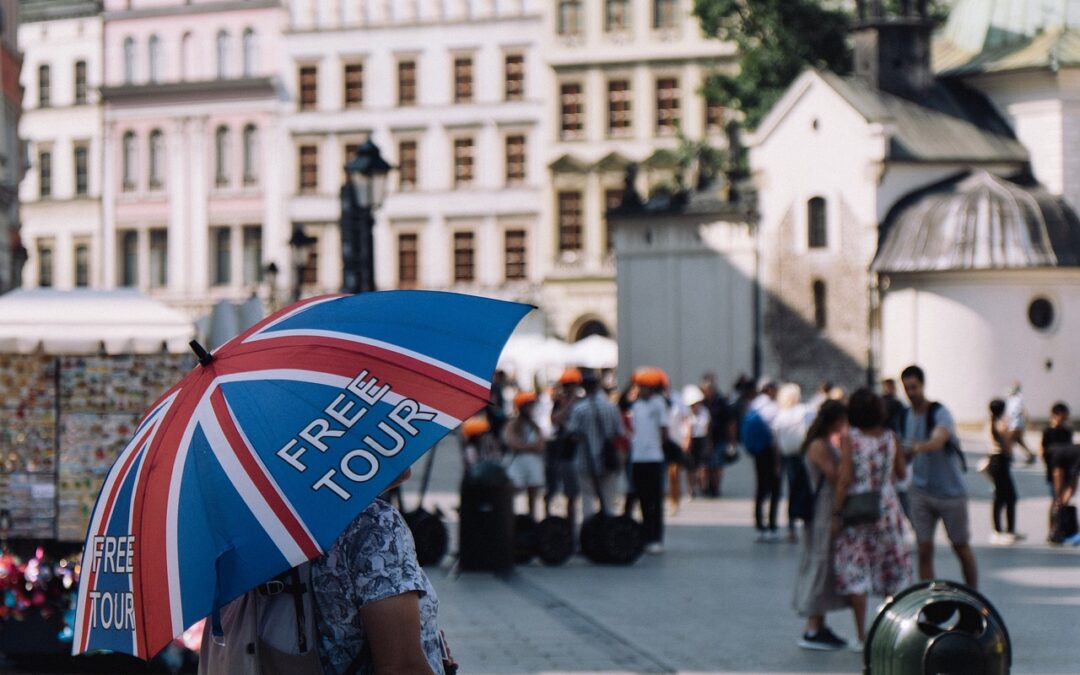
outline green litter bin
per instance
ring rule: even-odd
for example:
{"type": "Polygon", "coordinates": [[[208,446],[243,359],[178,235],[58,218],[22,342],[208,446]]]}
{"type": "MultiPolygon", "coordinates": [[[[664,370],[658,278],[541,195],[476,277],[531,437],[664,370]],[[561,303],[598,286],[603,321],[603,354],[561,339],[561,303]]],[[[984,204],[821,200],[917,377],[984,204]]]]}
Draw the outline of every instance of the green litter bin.
{"type": "Polygon", "coordinates": [[[1010,672],[1012,656],[1010,639],[1002,617],[984,596],[962,584],[945,580],[933,580],[912,585],[886,601],[873,621],[867,636],[864,652],[864,675],[1005,675],[1010,672]]]}

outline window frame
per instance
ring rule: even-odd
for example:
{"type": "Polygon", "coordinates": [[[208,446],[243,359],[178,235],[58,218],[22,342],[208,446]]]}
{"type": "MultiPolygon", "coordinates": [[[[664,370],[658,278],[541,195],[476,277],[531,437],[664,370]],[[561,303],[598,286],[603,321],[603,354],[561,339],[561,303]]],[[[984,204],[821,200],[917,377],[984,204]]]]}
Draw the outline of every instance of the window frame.
{"type": "Polygon", "coordinates": [[[55,258],[54,254],[55,244],[54,240],[50,239],[38,240],[36,245],[37,265],[37,287],[42,288],[52,288],[55,283],[55,258]]]}
{"type": "Polygon", "coordinates": [[[573,252],[580,253],[584,248],[584,192],[580,190],[558,190],[556,196],[556,225],[557,249],[560,254],[573,252]],[[575,222],[567,222],[567,217],[571,212],[564,206],[572,200],[576,205],[576,209],[573,213],[575,222]]]}
{"type": "Polygon", "coordinates": [[[452,238],[452,247],[453,263],[452,267],[454,283],[470,284],[476,282],[476,236],[473,230],[454,230],[452,238]]]}
{"type": "Polygon", "coordinates": [[[411,192],[417,190],[419,185],[419,143],[417,138],[399,138],[397,146],[398,165],[397,169],[398,179],[398,189],[402,192],[411,192]],[[406,151],[406,146],[411,146],[411,157],[406,151]]]}
{"type": "Polygon", "coordinates": [[[155,127],[148,136],[148,187],[152,190],[161,190],[165,183],[165,158],[167,154],[163,132],[155,127]]]}
{"type": "Polygon", "coordinates": [[[90,192],[89,157],[89,148],[87,143],[83,142],[74,143],[73,150],[74,195],[78,197],[88,196],[90,192]]]}
{"type": "Polygon", "coordinates": [[[319,146],[314,143],[303,143],[297,146],[297,194],[314,194],[318,192],[319,172],[319,146]],[[305,179],[305,175],[310,176],[311,180],[309,185],[305,179]],[[309,159],[309,163],[305,165],[305,156],[309,159]]]}
{"type": "Polygon", "coordinates": [[[233,275],[232,270],[232,243],[233,227],[225,225],[220,226],[213,226],[209,227],[210,241],[210,249],[212,266],[211,273],[211,286],[216,287],[232,286],[233,275]]]}
{"type": "Polygon", "coordinates": [[[524,185],[528,179],[528,135],[523,132],[506,134],[504,141],[504,181],[507,186],[524,185]],[[512,149],[521,148],[518,152],[512,154],[512,149]]]}
{"type": "Polygon", "coordinates": [[[453,87],[455,104],[471,103],[475,101],[474,57],[470,54],[456,54],[453,59],[453,87]]]}
{"type": "Polygon", "coordinates": [[[452,142],[453,158],[453,184],[455,188],[470,187],[474,185],[476,180],[476,142],[474,137],[470,135],[460,135],[454,137],[452,142]]]}
{"type": "Polygon", "coordinates": [[[214,184],[215,188],[224,188],[230,185],[230,176],[229,157],[231,146],[231,131],[228,126],[223,124],[216,127],[214,134],[214,155],[215,161],[214,184]]]}
{"type": "Polygon", "coordinates": [[[612,138],[624,138],[633,136],[633,89],[631,80],[627,78],[612,78],[607,81],[607,135],[612,138]],[[624,89],[614,89],[613,85],[625,85],[624,89]]]}
{"type": "Polygon", "coordinates": [[[254,123],[249,123],[244,126],[242,133],[242,181],[245,186],[257,185],[259,181],[259,172],[258,167],[259,137],[258,128],[254,123]]]}
{"type": "Polygon", "coordinates": [[[523,227],[513,227],[504,230],[503,242],[504,262],[504,280],[508,282],[523,281],[528,280],[528,230],[523,227]],[[512,246],[512,237],[516,240],[520,238],[520,246],[512,246]]]}
{"type": "Polygon", "coordinates": [[[419,283],[419,262],[420,258],[419,237],[418,232],[398,232],[397,237],[397,287],[402,288],[416,288],[419,283]],[[402,244],[407,241],[412,241],[411,249],[408,249],[402,244]],[[407,256],[412,261],[406,266],[407,256]],[[406,276],[406,269],[411,272],[406,276]]]}
{"type": "Polygon", "coordinates": [[[682,123],[682,108],[681,104],[682,92],[680,78],[676,75],[663,75],[657,77],[655,81],[655,105],[656,123],[655,128],[657,136],[673,136],[678,134],[682,123]],[[667,83],[673,83],[672,87],[662,86],[667,83]]]}
{"type": "Polygon", "coordinates": [[[74,105],[84,105],[88,103],[87,61],[83,60],[78,60],[74,65],[74,105]]]}
{"type": "Polygon", "coordinates": [[[53,150],[51,146],[47,146],[38,149],[38,197],[41,199],[51,199],[53,196],[53,167],[52,158],[53,150]]]}
{"type": "Polygon", "coordinates": [[[807,200],[806,204],[807,232],[807,249],[812,250],[828,249],[829,245],[828,226],[828,202],[824,197],[817,195],[807,200]]]}
{"type": "Polygon", "coordinates": [[[168,227],[155,227],[148,229],[149,278],[148,283],[150,288],[160,289],[168,287],[169,272],[168,267],[169,250],[168,241],[168,227]]]}
{"type": "Polygon", "coordinates": [[[556,9],[556,32],[558,36],[565,38],[580,37],[584,32],[584,9],[582,0],[559,0],[556,9]]]}
{"type": "Polygon", "coordinates": [[[344,63],[342,67],[343,91],[343,107],[349,109],[362,107],[364,96],[364,61],[355,60],[344,63]]]}
{"type": "Polygon", "coordinates": [[[526,59],[523,53],[516,52],[504,54],[504,101],[508,102],[525,101],[526,67],[526,59]]]}
{"type": "Polygon", "coordinates": [[[560,82],[559,89],[559,138],[564,141],[579,140],[585,136],[585,107],[584,84],[579,81],[560,82]],[[576,88],[576,92],[569,92],[570,88],[576,88]],[[568,125],[568,120],[573,120],[572,125],[568,125]]]}
{"type": "Polygon", "coordinates": [[[137,288],[139,284],[139,231],[134,229],[117,229],[119,255],[117,257],[119,266],[118,275],[118,285],[125,288],[137,288]]]}
{"type": "Polygon", "coordinates": [[[297,105],[299,111],[313,111],[318,109],[318,68],[317,64],[306,63],[298,65],[297,70],[297,105]]]}
{"type": "Polygon", "coordinates": [[[632,8],[630,0],[605,0],[604,7],[604,33],[626,33],[632,31],[632,8]],[[621,12],[612,11],[621,8],[621,12]]]}
{"type": "Polygon", "coordinates": [[[417,105],[418,97],[417,93],[418,87],[418,65],[415,57],[403,57],[398,59],[396,64],[397,84],[397,106],[402,107],[411,107],[417,105]],[[411,73],[408,82],[405,77],[407,73],[411,73]]]}
{"type": "Polygon", "coordinates": [[[48,108],[52,107],[51,94],[52,87],[51,82],[51,66],[48,64],[39,64],[38,69],[38,108],[48,108]]]}

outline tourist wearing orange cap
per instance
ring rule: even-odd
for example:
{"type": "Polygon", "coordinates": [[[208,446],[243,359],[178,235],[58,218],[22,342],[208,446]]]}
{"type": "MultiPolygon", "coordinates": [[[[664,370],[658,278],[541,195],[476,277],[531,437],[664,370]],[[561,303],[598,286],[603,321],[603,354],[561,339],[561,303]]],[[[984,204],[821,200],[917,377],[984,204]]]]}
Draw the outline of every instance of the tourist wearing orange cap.
{"type": "Polygon", "coordinates": [[[615,496],[615,488],[621,466],[605,466],[602,449],[605,440],[613,440],[624,435],[622,419],[616,406],[609,400],[601,387],[597,374],[592,369],[583,369],[582,374],[582,385],[585,395],[573,405],[567,423],[567,429],[578,441],[576,459],[582,498],[582,522],[597,512],[597,500],[604,512],[610,514],[615,496]],[[592,476],[592,471],[596,471],[600,492],[598,495],[592,476]]]}
{"type": "Polygon", "coordinates": [[[461,431],[463,438],[462,450],[465,466],[468,467],[482,460],[490,459],[497,454],[492,446],[491,437],[491,427],[486,415],[481,414],[468,419],[462,424],[461,431]]]}
{"type": "Polygon", "coordinates": [[[545,441],[540,428],[532,416],[537,399],[536,393],[529,391],[521,391],[514,397],[513,402],[516,415],[508,424],[504,433],[504,444],[509,453],[507,468],[509,476],[518,490],[525,490],[527,494],[528,514],[531,518],[536,519],[536,503],[539,493],[545,482],[543,453],[545,449],[545,441]]]}
{"type": "Polygon", "coordinates": [[[638,388],[638,395],[631,407],[631,422],[633,430],[630,449],[631,472],[634,493],[641,508],[646,552],[655,554],[663,552],[663,469],[664,465],[663,442],[667,435],[668,414],[666,404],[661,394],[663,381],[656,369],[647,369],[634,374],[634,381],[638,388]]]}

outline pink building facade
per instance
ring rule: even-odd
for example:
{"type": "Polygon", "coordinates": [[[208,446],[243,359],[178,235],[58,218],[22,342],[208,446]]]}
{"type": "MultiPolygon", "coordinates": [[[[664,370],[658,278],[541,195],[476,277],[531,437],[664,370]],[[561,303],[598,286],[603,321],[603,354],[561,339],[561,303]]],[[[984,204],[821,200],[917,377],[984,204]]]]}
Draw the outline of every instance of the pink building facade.
{"type": "Polygon", "coordinates": [[[283,147],[280,124],[281,103],[278,56],[284,10],[277,2],[178,2],[171,0],[106,0],[104,20],[104,169],[103,174],[104,286],[132,287],[198,314],[215,301],[267,294],[263,273],[269,261],[288,269],[271,251],[283,250],[289,235],[276,160],[269,148],[283,147]]]}

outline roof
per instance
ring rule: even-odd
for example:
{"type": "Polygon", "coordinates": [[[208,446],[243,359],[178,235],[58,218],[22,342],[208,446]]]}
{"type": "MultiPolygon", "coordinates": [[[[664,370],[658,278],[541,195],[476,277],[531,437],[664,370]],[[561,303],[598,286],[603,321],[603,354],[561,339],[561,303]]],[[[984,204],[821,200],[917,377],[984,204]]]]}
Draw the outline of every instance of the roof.
{"type": "Polygon", "coordinates": [[[1032,69],[1055,69],[1061,66],[1080,65],[1080,4],[1073,0],[1036,1],[1032,0],[959,0],[951,11],[947,22],[935,37],[933,48],[933,68],[942,76],[958,76],[1032,69]]]}
{"type": "Polygon", "coordinates": [[[19,24],[55,20],[76,18],[100,15],[102,11],[102,3],[97,0],[19,0],[19,24]]]}
{"type": "Polygon", "coordinates": [[[825,71],[814,71],[868,121],[889,126],[890,135],[887,159],[897,161],[986,163],[1024,163],[1028,161],[1028,152],[1022,143],[1016,139],[1011,129],[984,96],[959,82],[936,81],[918,103],[881,91],[853,78],[847,78],[825,71]]]}
{"type": "Polygon", "coordinates": [[[1042,186],[1027,178],[1006,179],[983,170],[975,170],[910,194],[893,206],[882,227],[883,239],[871,268],[878,272],[910,272],[1019,269],[1057,267],[1080,267],[1080,219],[1061,197],[1051,194],[1042,186]]]}
{"type": "Polygon", "coordinates": [[[41,349],[47,353],[95,353],[102,350],[108,353],[159,353],[164,348],[173,353],[187,352],[187,344],[194,336],[194,324],[185,314],[131,290],[89,290],[17,289],[0,297],[0,351],[26,353],[41,349]]]}

